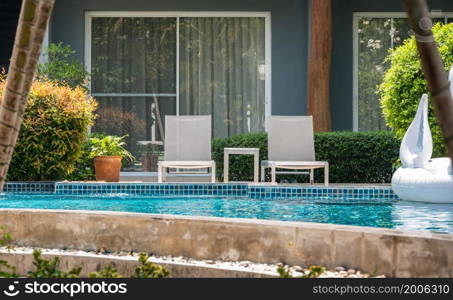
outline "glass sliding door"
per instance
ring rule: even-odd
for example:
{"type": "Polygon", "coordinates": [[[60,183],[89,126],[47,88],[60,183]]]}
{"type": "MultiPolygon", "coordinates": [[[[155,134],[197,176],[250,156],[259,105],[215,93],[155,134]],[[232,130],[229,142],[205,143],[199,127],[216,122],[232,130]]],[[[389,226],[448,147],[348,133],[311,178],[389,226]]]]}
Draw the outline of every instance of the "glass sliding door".
{"type": "Polygon", "coordinates": [[[213,137],[224,137],[249,132],[258,132],[264,130],[265,109],[265,18],[191,18],[180,18],[180,106],[180,113],[184,115],[213,115],[213,137]]]}
{"type": "Polygon", "coordinates": [[[93,12],[88,14],[90,33],[87,39],[90,53],[89,65],[91,72],[91,94],[99,101],[98,118],[91,132],[126,136],[127,147],[138,160],[127,166],[127,170],[142,171],[144,162],[140,160],[143,156],[144,145],[156,144],[161,154],[163,150],[165,130],[165,115],[212,115],[213,137],[225,137],[244,133],[264,131],[266,104],[267,55],[266,46],[266,17],[250,17],[212,16],[181,15],[169,13],[168,17],[163,14],[136,16],[132,13],[101,13],[93,12]]]}
{"type": "Polygon", "coordinates": [[[176,18],[146,18],[124,17],[94,17],[92,21],[92,26],[91,70],[92,74],[91,91],[99,103],[98,118],[92,131],[112,135],[127,136],[126,140],[128,149],[138,160],[128,167],[133,170],[140,170],[142,151],[146,143],[152,141],[162,141],[163,127],[165,114],[176,115],[176,18]]]}

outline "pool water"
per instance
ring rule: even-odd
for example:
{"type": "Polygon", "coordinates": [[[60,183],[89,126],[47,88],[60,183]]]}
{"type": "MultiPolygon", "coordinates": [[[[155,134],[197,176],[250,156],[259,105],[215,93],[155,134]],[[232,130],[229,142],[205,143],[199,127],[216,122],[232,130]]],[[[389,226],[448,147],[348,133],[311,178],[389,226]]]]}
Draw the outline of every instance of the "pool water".
{"type": "Polygon", "coordinates": [[[453,204],[432,204],[400,201],[396,202],[376,204],[369,203],[357,204],[330,204],[324,199],[322,203],[300,200],[259,200],[240,197],[236,198],[196,197],[155,197],[120,194],[110,195],[68,195],[46,194],[0,194],[0,208],[20,208],[80,210],[97,210],[181,215],[260,219],[325,223],[363,226],[378,227],[407,230],[422,230],[453,234],[453,204]]]}

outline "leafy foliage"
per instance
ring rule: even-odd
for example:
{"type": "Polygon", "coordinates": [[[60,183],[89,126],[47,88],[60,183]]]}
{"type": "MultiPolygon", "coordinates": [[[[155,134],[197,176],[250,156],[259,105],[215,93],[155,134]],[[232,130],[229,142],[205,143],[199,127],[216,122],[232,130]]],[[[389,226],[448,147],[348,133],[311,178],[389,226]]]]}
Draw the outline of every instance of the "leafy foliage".
{"type": "MultiPolygon", "coordinates": [[[[149,257],[146,253],[143,252],[139,254],[139,260],[138,258],[139,266],[135,270],[134,275],[130,278],[164,278],[169,276],[170,272],[165,268],[161,266],[148,261],[149,257]]],[[[89,274],[89,278],[122,278],[123,276],[119,274],[116,268],[109,264],[104,267],[100,272],[93,272],[89,274]]]]}
{"type": "Polygon", "coordinates": [[[95,137],[91,138],[91,149],[90,156],[93,158],[101,156],[120,156],[132,160],[135,158],[125,149],[126,143],[123,141],[126,136],[121,137],[115,136],[106,136],[104,137],[95,137]]]}
{"type": "MultiPolygon", "coordinates": [[[[35,249],[33,253],[35,270],[29,271],[26,277],[33,278],[78,278],[82,270],[82,267],[75,267],[68,271],[70,272],[65,272],[59,269],[60,261],[59,257],[55,257],[51,259],[44,259],[40,250],[35,249]]],[[[139,265],[135,270],[135,274],[130,278],[161,278],[168,277],[171,273],[165,268],[148,261],[149,257],[146,253],[141,252],[138,259],[139,265]]],[[[108,264],[99,272],[91,272],[89,275],[90,278],[121,278],[123,277],[114,266],[108,264]]],[[[0,278],[16,278],[21,276],[16,273],[16,268],[8,263],[8,262],[0,259],[0,278]]],[[[12,238],[10,234],[5,232],[3,227],[0,227],[1,232],[0,239],[0,247],[7,246],[7,249],[12,249],[12,238]]]]}
{"type": "Polygon", "coordinates": [[[46,62],[38,65],[38,72],[37,77],[41,80],[49,80],[54,81],[59,84],[63,84],[75,88],[80,86],[86,90],[88,90],[88,84],[89,74],[82,63],[73,58],[74,51],[67,45],[61,43],[51,43],[48,48],[44,49],[43,53],[46,58],[46,62]]]}
{"type": "MultiPolygon", "coordinates": [[[[297,278],[317,278],[324,273],[326,269],[324,267],[320,266],[310,266],[308,270],[309,272],[297,278]]],[[[279,274],[280,278],[293,278],[289,269],[290,268],[284,267],[279,267],[278,266],[277,271],[279,274]]]]}
{"type": "Polygon", "coordinates": [[[78,278],[82,269],[81,267],[77,267],[72,269],[68,272],[61,271],[58,267],[59,267],[59,257],[55,257],[49,260],[42,258],[40,250],[34,250],[33,253],[34,260],[33,264],[36,269],[28,272],[28,277],[31,278],[78,278]]]}
{"type": "MultiPolygon", "coordinates": [[[[402,138],[413,119],[415,115],[420,98],[424,93],[428,93],[427,83],[424,78],[418,53],[415,38],[412,38],[405,41],[403,45],[397,48],[389,54],[387,60],[390,61],[391,67],[385,74],[383,83],[380,87],[381,103],[383,108],[383,112],[388,126],[393,128],[397,137],[402,138]]],[[[448,71],[453,64],[453,24],[443,25],[438,23],[434,26],[433,31],[438,48],[444,63],[445,70],[448,71]]],[[[440,129],[435,118],[432,106],[430,106],[429,113],[429,121],[433,135],[434,149],[434,156],[440,156],[445,154],[445,149],[442,140],[440,129]]]]}
{"type": "MultiPolygon", "coordinates": [[[[393,165],[398,158],[400,142],[392,132],[341,132],[315,133],[315,140],[316,159],[330,162],[330,181],[334,183],[385,183],[391,180],[393,165]]],[[[213,157],[217,165],[217,176],[222,179],[223,173],[223,148],[228,147],[249,147],[260,148],[260,160],[267,160],[267,133],[262,133],[242,135],[220,139],[214,139],[212,146],[213,157]]],[[[241,156],[230,156],[230,176],[233,181],[251,180],[253,176],[253,157],[241,156]]],[[[276,179],[285,180],[308,180],[307,176],[301,178],[293,175],[280,176],[276,179]]],[[[315,173],[317,182],[323,180],[322,169],[315,173]]]]}
{"type": "Polygon", "coordinates": [[[143,252],[139,254],[139,265],[135,270],[135,275],[131,277],[134,278],[163,278],[168,276],[169,275],[169,271],[165,268],[159,265],[157,265],[149,261],[148,262],[149,256],[145,253],[143,252]]]}
{"type": "MultiPolygon", "coordinates": [[[[73,88],[48,81],[35,81],[32,86],[23,120],[21,129],[13,156],[8,175],[8,180],[15,181],[31,181],[60,180],[66,177],[75,170],[75,164],[82,154],[82,143],[87,140],[89,126],[93,124],[95,116],[93,112],[96,108],[97,104],[94,99],[89,97],[84,89],[80,87],[73,88]]],[[[0,78],[0,99],[4,89],[5,79],[0,78]]]]}
{"type": "Polygon", "coordinates": [[[68,175],[65,179],[71,181],[81,181],[94,180],[96,179],[95,174],[93,158],[91,156],[92,142],[92,138],[95,137],[101,139],[105,137],[105,135],[98,133],[91,134],[82,144],[81,147],[82,153],[79,158],[78,158],[74,168],[74,172],[68,175]]]}
{"type": "Polygon", "coordinates": [[[112,265],[108,264],[99,272],[93,272],[89,274],[89,277],[92,278],[122,278],[123,276],[117,272],[119,271],[114,267],[112,265]]]}
{"type": "MultiPolygon", "coordinates": [[[[7,261],[1,260],[0,261],[0,278],[15,278],[20,276],[16,273],[16,268],[8,263],[7,261]]],[[[0,239],[0,247],[5,247],[9,250],[13,250],[11,245],[12,241],[11,235],[9,233],[5,232],[3,227],[0,227],[1,232],[0,239]]]]}

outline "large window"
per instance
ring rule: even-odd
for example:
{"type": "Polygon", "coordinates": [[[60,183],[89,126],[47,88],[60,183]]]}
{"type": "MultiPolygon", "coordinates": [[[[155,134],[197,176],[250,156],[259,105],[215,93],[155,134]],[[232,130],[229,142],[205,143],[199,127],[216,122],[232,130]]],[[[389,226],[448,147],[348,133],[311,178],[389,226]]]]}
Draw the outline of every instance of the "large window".
{"type": "MultiPolygon", "coordinates": [[[[362,131],[385,130],[387,129],[383,118],[378,94],[377,93],[378,87],[382,82],[384,74],[389,67],[385,59],[391,49],[402,44],[402,42],[410,36],[410,28],[404,14],[396,13],[356,13],[354,16],[354,122],[354,130],[362,131]]],[[[453,14],[445,13],[434,16],[434,21],[443,23],[452,22],[453,14]]]]}
{"type": "MultiPolygon", "coordinates": [[[[163,144],[165,115],[212,115],[213,137],[223,137],[243,133],[264,131],[265,114],[269,111],[270,63],[270,46],[269,31],[270,17],[267,13],[231,14],[204,13],[200,14],[88,12],[86,16],[86,64],[91,73],[91,93],[99,101],[98,118],[92,131],[116,135],[127,135],[127,147],[136,157],[140,156],[141,147],[148,143],[163,144]]],[[[138,160],[130,169],[140,170],[141,164],[138,160]]]]}

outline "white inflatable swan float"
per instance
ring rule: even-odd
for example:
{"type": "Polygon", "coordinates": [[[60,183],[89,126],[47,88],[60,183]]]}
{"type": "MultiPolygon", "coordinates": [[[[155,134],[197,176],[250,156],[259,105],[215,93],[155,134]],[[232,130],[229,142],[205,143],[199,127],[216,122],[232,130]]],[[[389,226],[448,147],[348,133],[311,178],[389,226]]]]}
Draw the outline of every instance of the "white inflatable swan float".
{"type": "MultiPolygon", "coordinates": [[[[402,165],[394,174],[392,180],[392,187],[394,191],[402,200],[413,201],[437,203],[453,203],[453,177],[452,164],[450,158],[441,158],[431,159],[433,148],[432,137],[428,121],[428,97],[425,93],[421,99],[415,118],[408,129],[402,141],[400,149],[400,158],[402,165]]],[[[453,95],[453,66],[449,74],[450,85],[450,90],[453,95]]]]}

